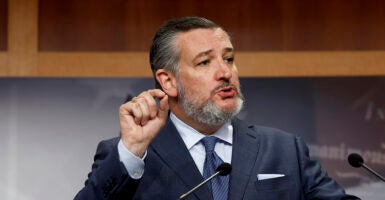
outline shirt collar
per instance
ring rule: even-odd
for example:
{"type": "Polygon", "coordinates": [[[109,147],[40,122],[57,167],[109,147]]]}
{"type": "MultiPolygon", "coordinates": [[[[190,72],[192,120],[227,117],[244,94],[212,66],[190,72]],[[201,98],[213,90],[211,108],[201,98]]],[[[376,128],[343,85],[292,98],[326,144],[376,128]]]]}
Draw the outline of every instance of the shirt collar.
{"type": "MultiPolygon", "coordinates": [[[[171,111],[170,115],[170,119],[171,119],[183,140],[186,146],[189,150],[196,144],[204,137],[206,136],[185,123],[178,118],[171,111]]],[[[233,137],[233,126],[232,126],[230,121],[226,123],[219,129],[219,130],[212,134],[212,136],[214,136],[226,142],[231,145],[232,145],[233,137]]]]}

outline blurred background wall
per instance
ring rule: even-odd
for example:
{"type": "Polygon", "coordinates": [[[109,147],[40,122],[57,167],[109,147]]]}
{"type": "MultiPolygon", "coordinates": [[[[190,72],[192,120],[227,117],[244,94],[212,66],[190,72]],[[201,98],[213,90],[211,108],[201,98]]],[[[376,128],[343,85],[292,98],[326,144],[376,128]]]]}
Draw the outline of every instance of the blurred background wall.
{"type": "Polygon", "coordinates": [[[385,74],[385,36],[385,2],[378,0],[327,0],[323,1],[307,0],[246,0],[232,1],[226,0],[198,1],[194,0],[172,1],[153,0],[149,1],[128,0],[0,0],[0,76],[67,77],[121,77],[150,76],[147,60],[147,53],[154,31],[166,20],[173,17],[196,15],[206,17],[222,25],[231,34],[238,53],[237,60],[241,76],[261,77],[274,76],[304,76],[381,75],[385,74]]]}
{"type": "Polygon", "coordinates": [[[385,173],[385,57],[385,2],[380,0],[327,0],[323,1],[307,0],[243,0],[233,1],[223,0],[201,1],[187,0],[183,1],[97,0],[0,0],[0,199],[20,200],[41,199],[71,199],[82,186],[90,167],[97,142],[118,135],[117,109],[126,98],[153,86],[147,52],[154,32],[165,20],[175,17],[194,15],[206,17],[220,24],[230,33],[237,51],[236,60],[247,101],[247,108],[239,116],[250,122],[280,128],[302,136],[309,144],[312,157],[320,160],[327,171],[351,192],[365,199],[382,199],[381,192],[385,186],[370,175],[359,169],[353,169],[345,162],[348,152],[358,152],[364,155],[367,162],[380,172],[385,173]]]}

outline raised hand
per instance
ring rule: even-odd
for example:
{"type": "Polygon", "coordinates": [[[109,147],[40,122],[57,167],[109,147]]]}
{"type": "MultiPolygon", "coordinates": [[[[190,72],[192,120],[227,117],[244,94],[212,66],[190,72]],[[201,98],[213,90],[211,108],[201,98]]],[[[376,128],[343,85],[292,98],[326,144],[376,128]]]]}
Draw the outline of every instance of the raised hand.
{"type": "Polygon", "coordinates": [[[128,150],[134,154],[139,157],[143,157],[144,154],[148,146],[160,130],[165,124],[168,114],[169,107],[168,102],[168,96],[162,91],[158,89],[152,89],[141,93],[130,101],[122,105],[119,110],[119,115],[121,134],[121,138],[123,143],[128,150]],[[156,98],[160,99],[159,106],[157,108],[156,98]]]}

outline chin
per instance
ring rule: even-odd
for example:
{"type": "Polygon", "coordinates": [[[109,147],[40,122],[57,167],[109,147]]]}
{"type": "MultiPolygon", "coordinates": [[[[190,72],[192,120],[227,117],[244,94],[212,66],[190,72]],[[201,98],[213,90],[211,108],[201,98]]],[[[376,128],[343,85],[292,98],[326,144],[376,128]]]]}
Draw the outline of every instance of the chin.
{"type": "Polygon", "coordinates": [[[224,105],[217,107],[223,112],[232,112],[236,110],[237,109],[237,105],[235,102],[234,104],[228,105],[224,105]]]}
{"type": "Polygon", "coordinates": [[[232,110],[236,109],[236,108],[238,105],[238,103],[236,99],[232,99],[230,100],[226,100],[217,104],[219,108],[223,108],[222,109],[227,111],[228,109],[229,111],[232,110]]]}
{"type": "Polygon", "coordinates": [[[222,111],[225,112],[232,112],[239,113],[240,111],[243,107],[244,100],[240,98],[234,98],[236,99],[231,99],[233,100],[232,102],[228,102],[225,104],[221,106],[222,111]]]}

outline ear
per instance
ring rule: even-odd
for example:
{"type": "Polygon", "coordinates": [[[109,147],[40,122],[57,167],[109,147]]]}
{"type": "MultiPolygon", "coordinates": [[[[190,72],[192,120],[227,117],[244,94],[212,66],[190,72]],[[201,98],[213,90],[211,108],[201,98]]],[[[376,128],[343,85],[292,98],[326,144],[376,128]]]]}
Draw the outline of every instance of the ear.
{"type": "Polygon", "coordinates": [[[177,95],[177,93],[176,78],[174,74],[164,69],[161,69],[157,70],[155,75],[158,82],[166,94],[171,97],[176,97],[177,95]]]}

